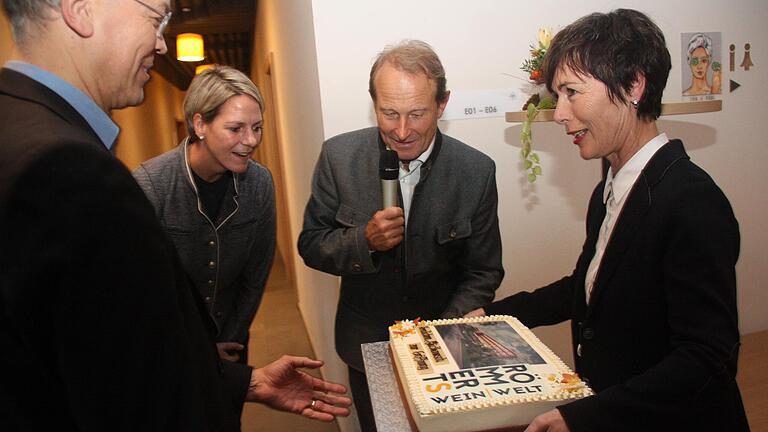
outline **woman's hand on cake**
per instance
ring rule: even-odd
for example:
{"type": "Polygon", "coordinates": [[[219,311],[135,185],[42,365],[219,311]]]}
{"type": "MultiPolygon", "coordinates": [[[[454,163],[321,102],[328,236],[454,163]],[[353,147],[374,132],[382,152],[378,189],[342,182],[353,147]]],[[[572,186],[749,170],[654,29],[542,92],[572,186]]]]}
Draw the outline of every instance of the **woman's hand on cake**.
{"type": "Polygon", "coordinates": [[[478,317],[485,316],[486,314],[484,309],[483,308],[479,308],[465,314],[464,316],[465,318],[478,317]]]}
{"type": "Polygon", "coordinates": [[[346,388],[342,385],[322,380],[299,370],[299,368],[319,368],[324,362],[304,357],[285,356],[261,368],[253,369],[251,379],[246,398],[248,402],[259,402],[278,410],[295,413],[316,420],[328,422],[333,421],[337,416],[345,417],[349,415],[349,407],[353,403],[349,397],[339,396],[330,393],[346,393],[346,388]]]}
{"type": "Polygon", "coordinates": [[[525,432],[570,432],[570,430],[558,409],[553,409],[542,414],[535,418],[525,430],[525,432]]]}

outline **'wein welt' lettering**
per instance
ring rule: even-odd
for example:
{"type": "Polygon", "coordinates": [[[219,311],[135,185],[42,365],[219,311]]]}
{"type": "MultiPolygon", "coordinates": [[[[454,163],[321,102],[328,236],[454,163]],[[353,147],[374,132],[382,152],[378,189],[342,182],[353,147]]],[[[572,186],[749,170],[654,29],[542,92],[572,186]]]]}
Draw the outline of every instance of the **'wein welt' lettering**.
{"type": "Polygon", "coordinates": [[[507,396],[514,392],[515,394],[542,393],[542,385],[530,385],[532,386],[509,387],[501,389],[497,388],[491,389],[494,394],[501,396],[507,396]]]}
{"type": "Polygon", "coordinates": [[[478,399],[486,399],[488,396],[483,392],[469,392],[467,393],[462,393],[456,394],[440,397],[431,397],[432,401],[438,404],[448,403],[448,401],[455,402],[459,402],[478,399]]]}

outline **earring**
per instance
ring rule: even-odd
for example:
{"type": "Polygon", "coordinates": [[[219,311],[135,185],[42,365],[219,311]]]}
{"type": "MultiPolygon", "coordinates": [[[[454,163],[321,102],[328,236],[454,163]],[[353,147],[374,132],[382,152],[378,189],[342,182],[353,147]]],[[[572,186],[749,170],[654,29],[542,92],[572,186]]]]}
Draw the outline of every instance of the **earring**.
{"type": "Polygon", "coordinates": [[[198,138],[200,139],[198,140],[202,140],[201,141],[205,139],[205,136],[204,135],[200,135],[198,138]]]}
{"type": "Polygon", "coordinates": [[[635,100],[631,101],[631,103],[634,109],[638,109],[639,100],[638,102],[638,100],[635,100]]]}

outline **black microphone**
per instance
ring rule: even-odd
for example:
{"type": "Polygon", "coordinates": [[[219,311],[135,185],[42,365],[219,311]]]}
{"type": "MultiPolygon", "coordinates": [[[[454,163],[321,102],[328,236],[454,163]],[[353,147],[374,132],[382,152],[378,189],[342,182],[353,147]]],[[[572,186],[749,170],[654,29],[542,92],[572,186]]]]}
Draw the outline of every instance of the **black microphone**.
{"type": "Polygon", "coordinates": [[[379,171],[381,181],[383,200],[383,208],[398,206],[398,192],[399,160],[397,152],[385,148],[380,154],[379,171]]]}

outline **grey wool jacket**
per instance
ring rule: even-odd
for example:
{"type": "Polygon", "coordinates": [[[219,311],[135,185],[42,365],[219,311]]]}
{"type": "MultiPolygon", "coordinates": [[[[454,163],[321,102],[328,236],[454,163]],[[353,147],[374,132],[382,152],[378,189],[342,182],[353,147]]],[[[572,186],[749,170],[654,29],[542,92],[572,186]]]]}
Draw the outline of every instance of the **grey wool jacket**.
{"type": "Polygon", "coordinates": [[[420,168],[420,181],[414,190],[405,237],[402,243],[389,251],[369,253],[365,232],[366,223],[382,207],[382,194],[378,168],[380,151],[384,146],[376,126],[335,136],[324,143],[314,173],[311,196],[306,207],[303,228],[298,241],[298,250],[308,266],[327,273],[341,276],[341,289],[336,318],[336,350],[346,363],[357,370],[363,370],[359,344],[387,340],[389,326],[397,320],[418,318],[427,319],[452,318],[491,303],[503,277],[494,162],[480,151],[437,131],[431,155],[420,168]]]}
{"type": "Polygon", "coordinates": [[[276,241],[275,202],[272,178],[267,169],[253,161],[249,162],[247,170],[241,174],[233,173],[233,182],[228,186],[217,220],[211,220],[204,214],[187,158],[187,139],[174,149],[145,162],[132,173],[152,204],[163,227],[175,245],[185,270],[200,294],[218,328],[217,341],[246,343],[248,330],[260,303],[274,254],[276,241]]]}

